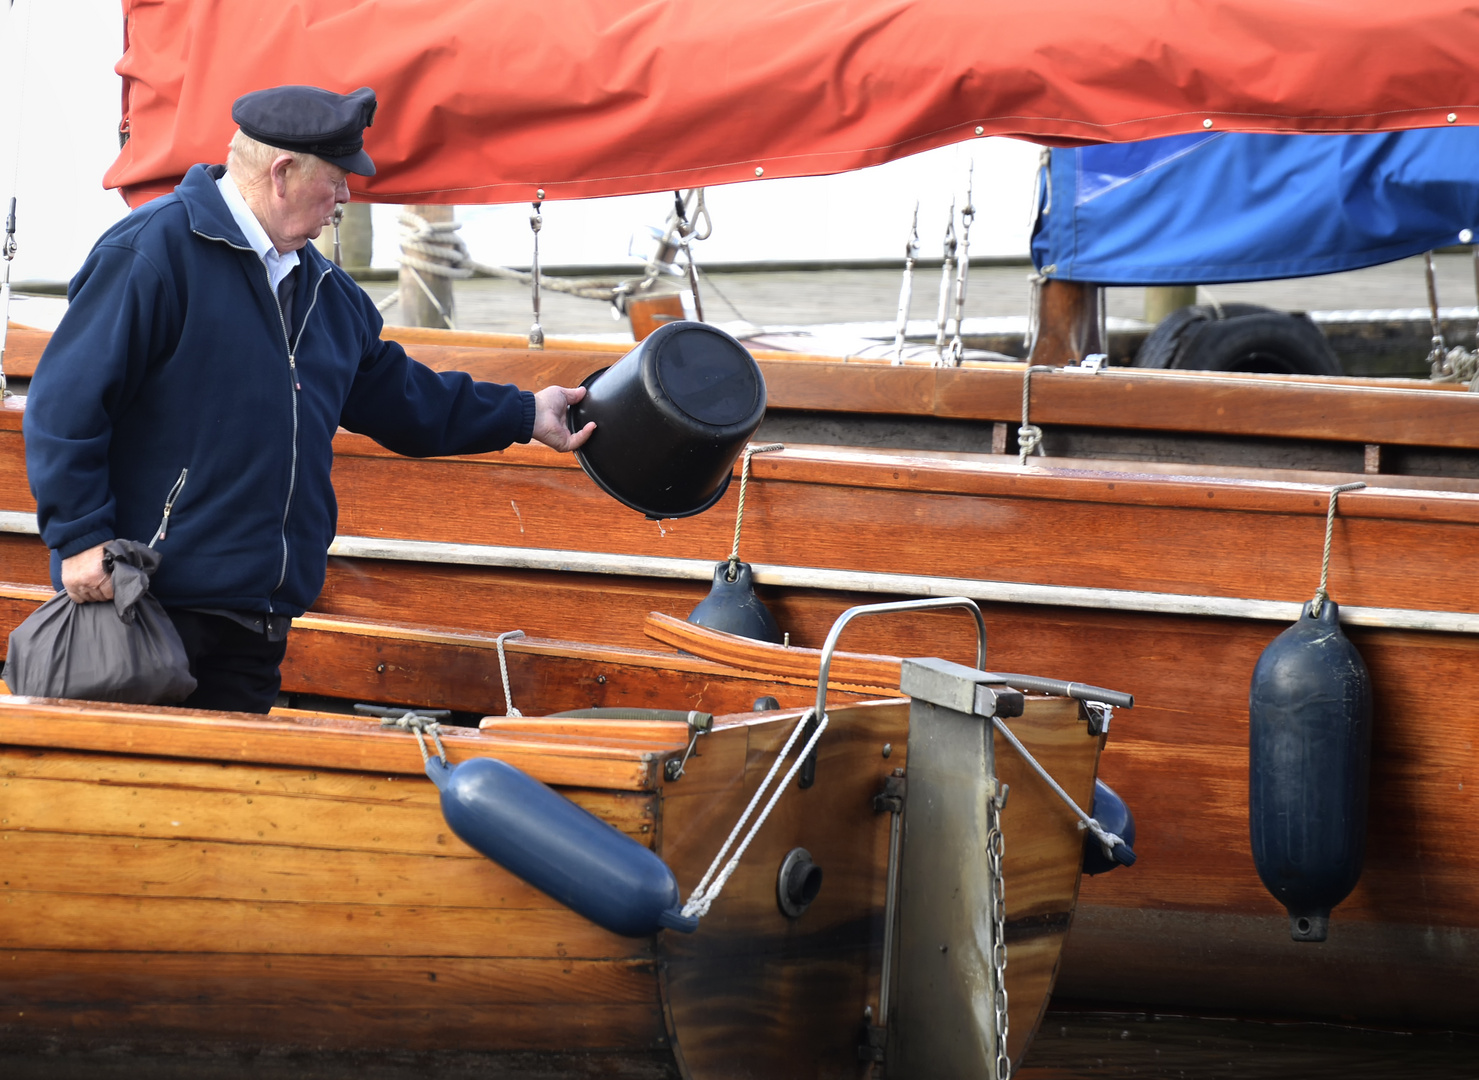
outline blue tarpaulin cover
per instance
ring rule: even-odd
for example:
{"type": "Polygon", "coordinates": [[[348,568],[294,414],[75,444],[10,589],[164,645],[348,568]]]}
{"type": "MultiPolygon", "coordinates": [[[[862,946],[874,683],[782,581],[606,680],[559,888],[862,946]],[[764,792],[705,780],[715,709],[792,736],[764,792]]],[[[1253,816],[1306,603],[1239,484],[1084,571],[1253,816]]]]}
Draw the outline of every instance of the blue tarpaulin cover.
{"type": "Polygon", "coordinates": [[[1039,182],[1039,212],[1031,249],[1035,266],[1052,278],[1114,285],[1205,284],[1316,275],[1361,268],[1472,240],[1466,229],[1479,235],[1479,129],[1457,128],[1346,136],[1204,133],[1052,151],[1047,173],[1039,182]]]}

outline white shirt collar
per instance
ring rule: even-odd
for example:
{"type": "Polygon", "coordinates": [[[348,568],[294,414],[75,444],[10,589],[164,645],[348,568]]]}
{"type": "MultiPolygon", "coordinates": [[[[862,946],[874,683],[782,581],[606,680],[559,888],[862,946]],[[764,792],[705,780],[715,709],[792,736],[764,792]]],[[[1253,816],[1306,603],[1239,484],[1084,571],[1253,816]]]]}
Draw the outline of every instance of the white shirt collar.
{"type": "Polygon", "coordinates": [[[300,264],[298,252],[279,253],[259,221],[245,201],[228,170],[215,182],[228,209],[249,244],[263,262],[269,273],[270,284],[274,291],[291,270],[300,264]]]}

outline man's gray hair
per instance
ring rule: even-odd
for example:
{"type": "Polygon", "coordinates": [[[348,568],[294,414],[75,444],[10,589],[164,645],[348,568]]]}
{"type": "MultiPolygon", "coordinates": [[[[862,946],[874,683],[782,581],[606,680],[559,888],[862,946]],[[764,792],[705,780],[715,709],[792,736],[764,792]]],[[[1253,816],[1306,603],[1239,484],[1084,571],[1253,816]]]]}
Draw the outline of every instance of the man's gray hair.
{"type": "Polygon", "coordinates": [[[309,172],[317,170],[323,163],[316,155],[273,147],[252,138],[238,129],[230,141],[227,162],[228,171],[238,183],[255,183],[265,177],[273,161],[282,154],[288,154],[298,166],[309,172]]]}

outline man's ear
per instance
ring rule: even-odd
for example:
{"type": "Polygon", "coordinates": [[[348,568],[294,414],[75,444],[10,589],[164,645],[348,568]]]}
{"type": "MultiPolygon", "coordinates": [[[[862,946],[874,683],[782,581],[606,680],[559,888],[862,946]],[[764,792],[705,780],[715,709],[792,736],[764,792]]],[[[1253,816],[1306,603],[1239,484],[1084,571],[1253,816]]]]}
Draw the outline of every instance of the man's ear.
{"type": "Polygon", "coordinates": [[[285,198],[288,171],[295,164],[292,156],[288,154],[281,154],[274,159],[269,168],[269,174],[275,195],[280,199],[285,198]]]}

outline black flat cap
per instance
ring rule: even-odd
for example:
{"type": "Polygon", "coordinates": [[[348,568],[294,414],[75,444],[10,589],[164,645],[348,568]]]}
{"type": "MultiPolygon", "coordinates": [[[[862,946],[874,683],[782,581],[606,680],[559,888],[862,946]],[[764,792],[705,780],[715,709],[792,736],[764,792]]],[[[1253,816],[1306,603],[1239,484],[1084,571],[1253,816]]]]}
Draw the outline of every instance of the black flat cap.
{"type": "Polygon", "coordinates": [[[355,174],[373,176],[377,170],[363,147],[363,130],[371,124],[378,104],[373,89],[363,87],[345,95],[310,86],[287,85],[250,92],[238,98],[233,104],[232,118],[245,134],[259,142],[282,149],[312,154],[355,174]]]}

